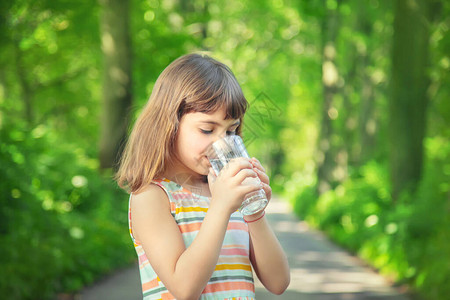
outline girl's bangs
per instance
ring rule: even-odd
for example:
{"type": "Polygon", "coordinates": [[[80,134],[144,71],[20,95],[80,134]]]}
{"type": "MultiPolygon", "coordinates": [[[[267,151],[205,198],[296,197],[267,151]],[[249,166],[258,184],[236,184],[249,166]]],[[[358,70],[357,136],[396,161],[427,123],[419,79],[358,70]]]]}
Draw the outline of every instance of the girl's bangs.
{"type": "Polygon", "coordinates": [[[197,111],[207,113],[212,113],[220,109],[224,108],[226,112],[226,119],[240,119],[245,113],[248,105],[247,101],[238,85],[237,89],[236,86],[225,86],[221,91],[214,95],[210,98],[204,99],[207,101],[201,102],[197,102],[199,106],[197,111]]]}
{"type": "Polygon", "coordinates": [[[192,111],[206,113],[213,113],[220,109],[225,108],[226,114],[226,119],[241,119],[245,113],[248,106],[248,103],[237,81],[232,74],[231,71],[217,70],[219,72],[213,72],[209,78],[205,78],[201,85],[198,87],[190,97],[186,97],[185,101],[183,101],[181,109],[181,115],[192,111]]]}

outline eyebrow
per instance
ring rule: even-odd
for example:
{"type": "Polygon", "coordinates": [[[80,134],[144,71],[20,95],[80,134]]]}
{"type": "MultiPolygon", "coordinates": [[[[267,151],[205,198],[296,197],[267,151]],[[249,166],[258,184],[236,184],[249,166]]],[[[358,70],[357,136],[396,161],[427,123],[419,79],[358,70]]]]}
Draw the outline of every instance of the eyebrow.
{"type": "MultiPolygon", "coordinates": [[[[208,121],[208,120],[206,121],[201,121],[200,123],[212,124],[213,125],[218,125],[220,126],[221,124],[217,122],[213,121],[208,121]]],[[[240,121],[239,120],[234,123],[230,125],[230,127],[238,125],[240,125],[240,121]]]]}

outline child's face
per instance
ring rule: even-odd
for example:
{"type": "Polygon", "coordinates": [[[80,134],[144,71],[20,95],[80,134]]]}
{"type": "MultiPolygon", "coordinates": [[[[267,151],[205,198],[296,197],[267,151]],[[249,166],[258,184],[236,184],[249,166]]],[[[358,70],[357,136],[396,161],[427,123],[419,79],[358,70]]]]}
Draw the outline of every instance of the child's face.
{"type": "Polygon", "coordinates": [[[226,135],[230,135],[235,134],[236,130],[240,123],[239,119],[229,119],[225,120],[226,112],[224,108],[222,108],[213,113],[208,114],[204,113],[196,112],[186,114],[181,118],[178,130],[175,149],[175,154],[177,161],[180,166],[178,171],[203,175],[207,175],[211,166],[206,157],[205,152],[212,143],[226,135]]]}

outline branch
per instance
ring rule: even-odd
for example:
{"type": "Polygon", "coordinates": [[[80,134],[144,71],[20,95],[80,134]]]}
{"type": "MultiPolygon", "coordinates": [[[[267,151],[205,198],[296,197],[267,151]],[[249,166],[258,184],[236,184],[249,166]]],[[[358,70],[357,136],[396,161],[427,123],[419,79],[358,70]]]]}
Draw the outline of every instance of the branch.
{"type": "Polygon", "coordinates": [[[44,82],[38,82],[33,84],[32,89],[34,91],[35,91],[42,88],[48,88],[48,87],[60,85],[64,83],[77,77],[83,73],[87,71],[88,67],[84,67],[69,73],[64,74],[59,77],[48,80],[44,82]]]}

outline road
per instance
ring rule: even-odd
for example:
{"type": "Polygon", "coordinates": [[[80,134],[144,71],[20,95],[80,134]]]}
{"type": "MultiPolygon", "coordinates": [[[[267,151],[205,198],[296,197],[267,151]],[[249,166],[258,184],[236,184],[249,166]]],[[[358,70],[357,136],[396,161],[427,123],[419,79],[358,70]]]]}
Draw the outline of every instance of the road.
{"type": "MultiPolygon", "coordinates": [[[[369,268],[360,260],[332,243],[320,232],[309,228],[306,223],[299,220],[293,213],[289,205],[274,197],[266,211],[266,215],[283,247],[288,257],[291,270],[291,282],[289,287],[283,295],[277,296],[266,291],[259,281],[255,278],[256,300],[270,300],[274,299],[291,300],[410,300],[407,296],[400,293],[389,285],[385,279],[369,268]]],[[[83,300],[98,300],[102,299],[115,300],[135,300],[142,299],[139,280],[138,267],[134,265],[110,276],[83,290],[76,299],[83,300]]]]}

